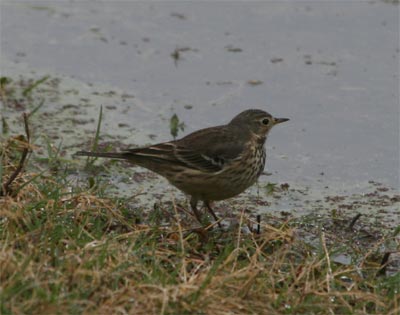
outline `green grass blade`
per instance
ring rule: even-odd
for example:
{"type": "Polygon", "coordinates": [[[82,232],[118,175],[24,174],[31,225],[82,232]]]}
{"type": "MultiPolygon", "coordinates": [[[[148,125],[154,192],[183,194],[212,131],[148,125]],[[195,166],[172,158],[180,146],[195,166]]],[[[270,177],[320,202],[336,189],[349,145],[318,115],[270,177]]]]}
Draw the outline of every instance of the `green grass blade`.
{"type": "Polygon", "coordinates": [[[49,77],[50,76],[46,76],[34,82],[26,88],[24,89],[22,93],[24,97],[27,97],[32,91],[34,89],[38,86],[46,81],[49,77]]]}
{"type": "MultiPolygon", "coordinates": [[[[100,134],[102,120],[103,118],[103,112],[102,107],[101,105],[96,131],[95,136],[91,150],[92,152],[96,152],[98,147],[100,134]]],[[[92,158],[88,157],[86,163],[87,168],[88,166],[93,165],[94,161],[98,158],[92,158]]]]}

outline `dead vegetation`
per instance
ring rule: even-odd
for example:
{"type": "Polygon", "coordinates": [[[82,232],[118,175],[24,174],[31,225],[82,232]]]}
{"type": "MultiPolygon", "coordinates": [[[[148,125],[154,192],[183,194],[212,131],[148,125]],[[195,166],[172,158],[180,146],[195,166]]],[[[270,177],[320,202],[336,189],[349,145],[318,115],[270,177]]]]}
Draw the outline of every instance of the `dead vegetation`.
{"type": "MultiPolygon", "coordinates": [[[[4,195],[0,200],[0,252],[1,314],[63,314],[67,313],[90,314],[328,314],[399,314],[399,274],[376,276],[382,266],[371,261],[370,252],[348,265],[338,264],[331,259],[340,246],[325,239],[334,237],[327,232],[321,232],[319,246],[311,246],[296,236],[296,228],[285,221],[271,225],[262,225],[260,234],[245,233],[243,228],[248,219],[243,212],[238,218],[238,227],[225,231],[214,229],[206,233],[185,225],[182,215],[174,205],[163,211],[170,211],[171,225],[162,227],[152,222],[137,224],[135,218],[126,214],[127,209],[123,201],[100,197],[96,188],[85,190],[71,186],[63,176],[20,172],[16,178],[17,195],[4,195]]],[[[3,169],[10,172],[19,168],[5,165],[3,169]]],[[[1,152],[9,152],[8,145],[6,141],[1,152]]],[[[21,161],[17,153],[13,160],[21,161]]]]}

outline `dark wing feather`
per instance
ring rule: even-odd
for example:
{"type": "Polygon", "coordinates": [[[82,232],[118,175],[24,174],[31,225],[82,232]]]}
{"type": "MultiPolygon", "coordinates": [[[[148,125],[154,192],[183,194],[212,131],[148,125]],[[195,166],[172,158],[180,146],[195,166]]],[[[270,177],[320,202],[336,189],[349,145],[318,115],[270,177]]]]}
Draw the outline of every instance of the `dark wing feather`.
{"type": "Polygon", "coordinates": [[[185,162],[192,167],[209,172],[217,172],[222,170],[225,166],[230,164],[234,160],[240,158],[243,152],[245,147],[241,137],[238,138],[233,130],[229,129],[229,130],[224,126],[219,126],[205,129],[195,132],[177,141],[176,155],[180,160],[185,162]]]}
{"type": "Polygon", "coordinates": [[[244,150],[245,146],[241,137],[233,136],[232,130],[227,130],[225,126],[219,126],[205,129],[195,132],[179,140],[158,144],[143,148],[132,149],[125,152],[126,158],[134,161],[140,159],[152,160],[157,163],[167,163],[171,165],[181,166],[186,168],[199,170],[211,173],[221,171],[223,168],[234,160],[240,158],[244,150]]]}

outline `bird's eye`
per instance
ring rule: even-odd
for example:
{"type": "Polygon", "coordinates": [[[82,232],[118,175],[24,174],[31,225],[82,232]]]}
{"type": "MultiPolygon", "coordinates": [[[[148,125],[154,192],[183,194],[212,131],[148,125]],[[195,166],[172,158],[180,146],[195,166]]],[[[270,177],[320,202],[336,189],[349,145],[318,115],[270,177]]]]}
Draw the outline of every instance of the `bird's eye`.
{"type": "Polygon", "coordinates": [[[270,121],[269,119],[265,118],[262,120],[262,124],[264,125],[268,125],[270,121]]]}

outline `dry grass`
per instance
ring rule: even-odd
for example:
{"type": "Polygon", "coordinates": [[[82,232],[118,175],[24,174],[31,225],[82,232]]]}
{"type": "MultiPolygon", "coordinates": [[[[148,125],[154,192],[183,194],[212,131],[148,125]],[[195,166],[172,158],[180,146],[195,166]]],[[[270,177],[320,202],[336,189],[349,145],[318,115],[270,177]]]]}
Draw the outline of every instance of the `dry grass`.
{"type": "Polygon", "coordinates": [[[122,200],[102,199],[95,188],[88,190],[73,189],[63,176],[23,173],[18,177],[16,185],[24,186],[15,197],[6,196],[0,199],[0,252],[1,314],[245,314],[398,314],[400,310],[399,301],[399,275],[375,277],[380,265],[367,264],[369,251],[355,263],[346,266],[334,263],[330,259],[337,247],[326,242],[326,234],[321,234],[320,247],[313,247],[295,237],[295,229],[284,222],[275,226],[263,225],[261,234],[244,233],[242,227],[247,218],[242,214],[238,217],[239,227],[223,232],[217,229],[207,232],[191,229],[181,219],[182,215],[173,204],[168,210],[172,219],[169,227],[161,227],[153,222],[137,225],[122,200]]]}

